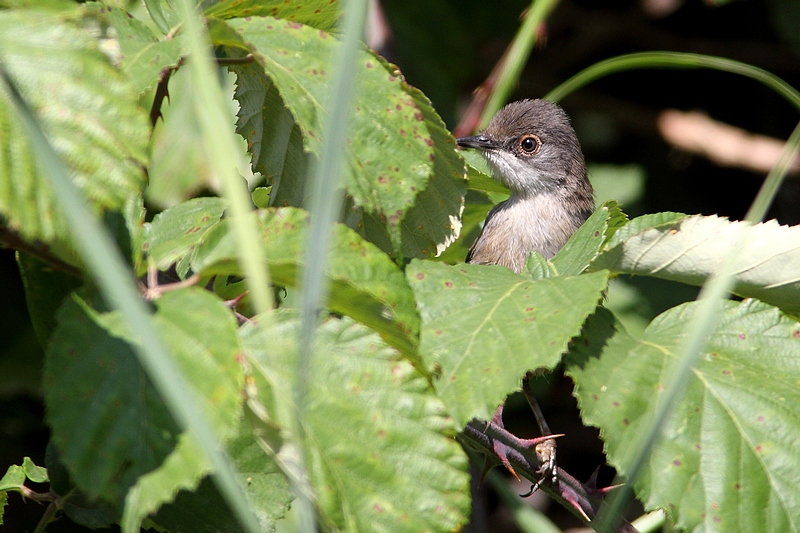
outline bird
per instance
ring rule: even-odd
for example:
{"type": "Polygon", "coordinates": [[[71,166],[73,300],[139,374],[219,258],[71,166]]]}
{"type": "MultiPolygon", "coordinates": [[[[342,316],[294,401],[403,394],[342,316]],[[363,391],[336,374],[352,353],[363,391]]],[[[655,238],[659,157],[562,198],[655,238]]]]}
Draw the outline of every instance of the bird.
{"type": "MultiPolygon", "coordinates": [[[[462,148],[480,150],[494,177],[510,190],[509,198],[489,211],[480,234],[470,248],[465,261],[472,264],[504,266],[517,273],[523,272],[530,253],[535,252],[550,260],[595,210],[594,195],[579,141],[568,116],[556,103],[542,99],[526,99],[510,103],[497,112],[486,129],[478,135],[458,138],[456,143],[462,148]]],[[[527,385],[532,373],[523,377],[523,388],[543,436],[535,439],[519,439],[506,431],[502,421],[503,403],[499,406],[490,424],[503,431],[521,445],[535,449],[542,463],[539,482],[531,488],[531,495],[548,477],[555,485],[559,480],[555,459],[556,451],[555,438],[545,420],[538,403],[527,385]]],[[[510,472],[517,476],[508,459],[508,448],[498,444],[493,450],[510,472]]]]}
{"type": "Polygon", "coordinates": [[[486,218],[481,232],[466,256],[466,263],[488,265],[500,264],[518,273],[523,270],[529,255],[534,251],[548,259],[552,258],[594,211],[594,196],[580,144],[567,114],[556,103],[541,99],[526,99],[510,103],[496,113],[486,130],[478,135],[456,139],[460,147],[480,150],[494,177],[510,190],[510,198],[491,209],[486,218]]]}

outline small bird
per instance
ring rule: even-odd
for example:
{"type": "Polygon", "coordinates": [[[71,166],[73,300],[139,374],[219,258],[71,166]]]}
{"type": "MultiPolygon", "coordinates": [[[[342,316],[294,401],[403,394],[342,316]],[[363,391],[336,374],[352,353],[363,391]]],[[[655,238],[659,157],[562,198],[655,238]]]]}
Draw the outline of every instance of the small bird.
{"type": "MultiPolygon", "coordinates": [[[[495,115],[486,130],[478,135],[456,139],[459,147],[479,149],[487,161],[494,176],[510,190],[509,199],[495,206],[488,214],[481,232],[469,251],[465,262],[484,265],[503,265],[518,273],[522,271],[531,252],[536,251],[547,259],[552,258],[594,211],[593,189],[588,179],[586,166],[579,142],[566,113],[555,103],[539,99],[527,99],[508,104],[495,115]]],[[[548,478],[557,485],[559,475],[555,459],[556,452],[555,437],[550,430],[534,397],[527,387],[530,373],[523,380],[523,387],[542,434],[539,439],[520,439],[506,432],[508,438],[516,440],[520,445],[535,449],[542,462],[541,479],[531,489],[530,495],[548,478]]],[[[508,447],[496,445],[495,452],[503,464],[516,476],[508,458],[508,447]]],[[[504,432],[502,403],[490,423],[504,432]]]]}
{"type": "Polygon", "coordinates": [[[566,113],[556,103],[539,99],[527,99],[508,104],[495,115],[486,130],[478,135],[456,139],[459,147],[479,149],[487,161],[495,177],[510,190],[509,199],[495,206],[488,214],[481,233],[470,249],[466,259],[468,263],[488,265],[500,264],[518,273],[522,271],[530,253],[535,250],[547,259],[551,259],[594,210],[593,190],[588,178],[584,159],[579,142],[566,113]]]}

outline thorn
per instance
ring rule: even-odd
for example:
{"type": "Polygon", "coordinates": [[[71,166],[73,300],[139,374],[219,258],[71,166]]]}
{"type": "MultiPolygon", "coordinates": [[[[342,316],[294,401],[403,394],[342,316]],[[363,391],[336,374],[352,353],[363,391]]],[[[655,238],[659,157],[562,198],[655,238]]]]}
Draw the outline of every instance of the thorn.
{"type": "Polygon", "coordinates": [[[493,441],[492,448],[495,454],[500,460],[510,473],[520,482],[520,478],[510,463],[507,456],[507,451],[509,447],[498,441],[493,441]]]}
{"type": "Polygon", "coordinates": [[[591,522],[590,518],[579,504],[572,494],[568,492],[562,495],[566,501],[570,503],[581,515],[587,522],[591,522]]]}
{"type": "Polygon", "coordinates": [[[624,486],[626,484],[622,483],[620,484],[612,485],[607,487],[601,488],[595,488],[591,489],[592,492],[600,495],[604,495],[616,489],[624,486]]]}
{"type": "Polygon", "coordinates": [[[597,491],[597,479],[601,465],[598,465],[589,478],[585,484],[588,489],[592,491],[597,491]]]}

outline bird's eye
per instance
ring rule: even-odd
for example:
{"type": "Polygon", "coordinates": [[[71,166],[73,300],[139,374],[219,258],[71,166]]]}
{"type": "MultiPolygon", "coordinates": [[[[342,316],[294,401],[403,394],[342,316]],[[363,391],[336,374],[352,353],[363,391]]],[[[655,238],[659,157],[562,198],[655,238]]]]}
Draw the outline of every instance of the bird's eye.
{"type": "Polygon", "coordinates": [[[523,155],[529,156],[534,154],[538,152],[541,146],[541,140],[537,136],[532,134],[528,134],[520,138],[519,143],[519,147],[523,155]]]}

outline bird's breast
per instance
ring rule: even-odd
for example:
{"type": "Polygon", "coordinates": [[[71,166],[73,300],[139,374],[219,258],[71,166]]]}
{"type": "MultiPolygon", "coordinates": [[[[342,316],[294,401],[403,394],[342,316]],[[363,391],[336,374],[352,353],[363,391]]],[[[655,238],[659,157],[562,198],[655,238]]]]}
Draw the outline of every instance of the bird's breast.
{"type": "Polygon", "coordinates": [[[471,249],[468,262],[478,264],[497,264],[505,266],[517,272],[522,272],[530,252],[536,251],[548,259],[553,257],[586,218],[563,207],[565,203],[555,195],[540,194],[533,197],[523,198],[512,198],[494,208],[487,217],[482,233],[471,249]]]}

